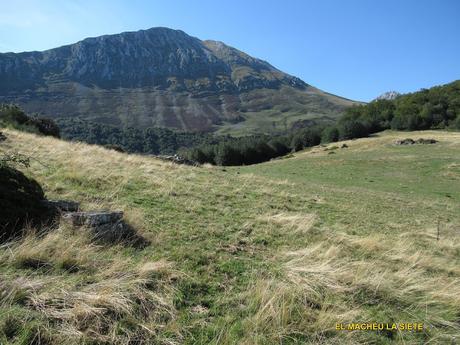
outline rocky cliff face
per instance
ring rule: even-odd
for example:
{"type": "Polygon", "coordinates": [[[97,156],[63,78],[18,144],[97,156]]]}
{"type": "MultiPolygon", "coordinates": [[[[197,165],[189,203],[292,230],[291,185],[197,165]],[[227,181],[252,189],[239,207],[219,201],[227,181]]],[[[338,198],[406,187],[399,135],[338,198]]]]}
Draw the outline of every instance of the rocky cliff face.
{"type": "MultiPolygon", "coordinates": [[[[226,123],[233,123],[245,120],[245,110],[255,113],[282,106],[288,110],[293,106],[292,99],[281,104],[269,102],[282,89],[292,90],[296,103],[310,103],[323,94],[299,79],[281,72],[266,62],[252,57],[220,42],[199,40],[180,31],[162,28],[89,38],[74,44],[40,52],[8,53],[0,54],[0,102],[17,102],[29,111],[40,112],[48,116],[61,117],[81,117],[97,121],[121,125],[170,127],[188,130],[210,130],[226,123]],[[268,106],[247,107],[255,90],[259,97],[266,98],[268,106]],[[266,90],[265,94],[260,95],[260,90],[266,90]]],[[[345,100],[324,95],[324,115],[335,116],[347,105],[345,100]]],[[[322,115],[317,108],[304,106],[306,114],[314,108],[316,115],[322,115]]]]}
{"type": "Polygon", "coordinates": [[[390,91],[386,92],[377,97],[376,100],[393,100],[397,98],[397,97],[401,95],[399,92],[395,91],[390,91]]]}

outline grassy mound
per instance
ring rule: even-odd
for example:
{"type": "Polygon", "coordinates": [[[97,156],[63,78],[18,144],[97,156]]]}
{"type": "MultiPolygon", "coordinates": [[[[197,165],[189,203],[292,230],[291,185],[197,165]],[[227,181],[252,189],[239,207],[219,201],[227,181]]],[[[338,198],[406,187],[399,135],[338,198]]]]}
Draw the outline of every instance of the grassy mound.
{"type": "Polygon", "coordinates": [[[458,311],[460,307],[460,215],[460,133],[434,131],[413,133],[414,138],[437,139],[437,145],[394,145],[395,141],[406,137],[408,133],[386,132],[375,137],[331,144],[296,153],[287,158],[252,166],[219,168],[181,166],[147,157],[125,154],[97,147],[7,130],[6,148],[36,157],[29,170],[50,197],[82,201],[82,209],[121,209],[127,219],[152,245],[141,249],[125,246],[100,246],[87,239],[85,233],[62,228],[39,238],[30,236],[0,250],[0,343],[15,344],[24,339],[45,339],[51,344],[385,344],[457,343],[460,338],[458,311]],[[363,322],[399,323],[404,322],[423,323],[423,331],[382,330],[370,331],[336,330],[336,325],[363,322]]]}

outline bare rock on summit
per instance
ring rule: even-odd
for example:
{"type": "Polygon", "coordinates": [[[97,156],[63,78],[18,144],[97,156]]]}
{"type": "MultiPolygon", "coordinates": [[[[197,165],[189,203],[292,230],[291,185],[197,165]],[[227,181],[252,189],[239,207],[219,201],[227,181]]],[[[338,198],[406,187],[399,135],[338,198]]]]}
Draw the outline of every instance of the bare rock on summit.
{"type": "Polygon", "coordinates": [[[400,96],[401,94],[399,92],[393,91],[389,91],[387,92],[386,92],[377,97],[376,100],[393,100],[400,96]]]}

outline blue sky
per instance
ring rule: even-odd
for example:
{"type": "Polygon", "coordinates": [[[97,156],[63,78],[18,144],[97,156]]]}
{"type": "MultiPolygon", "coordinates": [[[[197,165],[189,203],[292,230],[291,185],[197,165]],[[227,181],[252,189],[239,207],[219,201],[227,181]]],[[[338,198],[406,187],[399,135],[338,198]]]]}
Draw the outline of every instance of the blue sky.
{"type": "Polygon", "coordinates": [[[299,0],[244,0],[211,1],[141,0],[57,0],[15,1],[0,0],[0,52],[42,50],[72,43],[87,37],[163,26],[182,30],[201,39],[213,39],[222,41],[254,56],[266,60],[276,67],[326,91],[357,100],[369,101],[387,90],[407,92],[460,79],[460,0],[351,0],[345,1],[319,0],[315,1],[299,0]]]}

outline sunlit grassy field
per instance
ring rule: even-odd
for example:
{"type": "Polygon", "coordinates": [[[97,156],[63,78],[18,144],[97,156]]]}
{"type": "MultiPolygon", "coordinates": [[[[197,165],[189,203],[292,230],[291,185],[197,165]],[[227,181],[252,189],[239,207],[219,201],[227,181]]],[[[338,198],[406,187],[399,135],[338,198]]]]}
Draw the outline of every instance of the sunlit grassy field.
{"type": "Polygon", "coordinates": [[[121,244],[111,245],[95,243],[84,229],[59,228],[40,238],[31,235],[22,241],[0,247],[0,344],[370,344],[452,344],[460,341],[460,132],[387,132],[375,137],[345,142],[348,148],[342,148],[342,142],[297,153],[291,157],[248,167],[186,167],[140,156],[123,154],[84,144],[72,143],[6,130],[8,140],[0,145],[1,151],[17,151],[32,157],[32,166],[24,171],[43,185],[48,197],[80,201],[84,210],[103,209],[123,210],[127,219],[152,244],[143,249],[121,244]],[[360,322],[423,322],[424,331],[337,331],[335,325],[360,322]],[[404,137],[438,139],[439,143],[432,145],[395,146],[393,142],[404,137]]]}

